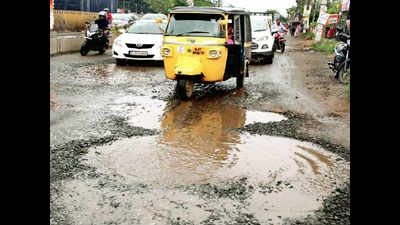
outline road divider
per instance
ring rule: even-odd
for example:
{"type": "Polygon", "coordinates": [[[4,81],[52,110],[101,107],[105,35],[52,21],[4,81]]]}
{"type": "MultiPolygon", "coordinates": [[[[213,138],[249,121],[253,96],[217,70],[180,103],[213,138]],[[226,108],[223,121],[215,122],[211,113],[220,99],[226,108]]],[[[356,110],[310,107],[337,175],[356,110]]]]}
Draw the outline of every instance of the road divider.
{"type": "MultiPolygon", "coordinates": [[[[75,32],[74,33],[66,34],[51,34],[50,37],[50,56],[54,56],[54,55],[66,53],[79,52],[81,46],[85,39],[83,35],[75,32]]],[[[112,46],[113,42],[117,36],[113,35],[110,39],[110,47],[112,46]]]]}

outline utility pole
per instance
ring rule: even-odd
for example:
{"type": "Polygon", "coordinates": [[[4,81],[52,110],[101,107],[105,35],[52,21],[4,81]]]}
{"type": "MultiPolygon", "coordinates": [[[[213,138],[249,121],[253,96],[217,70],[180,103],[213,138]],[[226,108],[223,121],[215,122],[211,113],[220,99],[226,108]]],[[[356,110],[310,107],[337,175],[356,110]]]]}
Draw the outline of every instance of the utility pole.
{"type": "MultiPolygon", "coordinates": [[[[315,39],[317,42],[321,41],[323,33],[324,25],[325,24],[318,23],[316,32],[315,39]]],[[[320,10],[319,17],[323,16],[326,13],[327,9],[327,0],[321,0],[320,6],[320,10]]]]}
{"type": "Polygon", "coordinates": [[[312,22],[316,21],[316,18],[315,18],[317,9],[319,5],[319,0],[313,0],[313,8],[314,6],[313,18],[312,22]]]}
{"type": "Polygon", "coordinates": [[[307,33],[306,32],[309,27],[309,20],[311,12],[311,9],[310,0],[307,0],[307,2],[304,8],[303,16],[304,26],[305,29],[303,29],[303,33],[307,33]]]}

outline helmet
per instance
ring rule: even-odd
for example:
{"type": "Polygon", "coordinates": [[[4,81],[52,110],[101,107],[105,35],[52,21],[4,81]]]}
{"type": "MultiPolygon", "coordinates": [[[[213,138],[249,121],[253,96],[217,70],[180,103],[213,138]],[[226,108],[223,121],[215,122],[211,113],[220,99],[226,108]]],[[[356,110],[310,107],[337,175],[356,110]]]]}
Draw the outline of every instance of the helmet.
{"type": "Polygon", "coordinates": [[[104,11],[100,11],[99,14],[99,16],[106,16],[108,14],[104,11]]]}
{"type": "Polygon", "coordinates": [[[104,8],[104,11],[109,11],[109,9],[108,8],[104,8]]]}

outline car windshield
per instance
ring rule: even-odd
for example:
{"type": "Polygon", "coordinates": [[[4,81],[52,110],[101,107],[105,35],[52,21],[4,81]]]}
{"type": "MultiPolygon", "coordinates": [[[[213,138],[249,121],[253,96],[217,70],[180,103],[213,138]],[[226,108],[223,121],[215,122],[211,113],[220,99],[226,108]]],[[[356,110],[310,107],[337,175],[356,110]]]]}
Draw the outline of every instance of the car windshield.
{"type": "Polygon", "coordinates": [[[166,33],[166,35],[177,36],[199,36],[212,37],[225,38],[225,33],[222,27],[218,22],[218,20],[222,20],[225,18],[219,14],[172,14],[170,19],[166,33]]]}
{"type": "Polygon", "coordinates": [[[155,20],[157,18],[161,18],[166,20],[167,19],[166,15],[162,14],[148,14],[144,15],[141,19],[146,20],[155,20]]]}
{"type": "Polygon", "coordinates": [[[155,22],[139,22],[133,25],[128,28],[127,33],[146,34],[163,34],[163,30],[165,30],[166,24],[167,23],[162,23],[159,25],[155,22]]]}
{"type": "Polygon", "coordinates": [[[259,31],[267,31],[269,30],[268,23],[267,21],[260,19],[252,19],[251,21],[251,25],[252,31],[256,32],[259,31]]]}

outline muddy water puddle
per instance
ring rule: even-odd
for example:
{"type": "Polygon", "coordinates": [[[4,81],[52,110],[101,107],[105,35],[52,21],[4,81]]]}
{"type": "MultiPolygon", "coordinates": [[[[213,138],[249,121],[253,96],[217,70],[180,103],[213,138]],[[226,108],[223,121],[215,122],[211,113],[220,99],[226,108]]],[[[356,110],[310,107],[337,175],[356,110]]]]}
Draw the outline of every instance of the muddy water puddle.
{"type": "Polygon", "coordinates": [[[131,107],[134,114],[129,121],[134,125],[161,129],[161,135],[123,139],[102,147],[92,148],[84,158],[85,163],[95,168],[98,173],[103,174],[99,178],[85,179],[80,178],[64,183],[66,194],[62,200],[70,212],[70,216],[81,224],[101,224],[105,223],[128,224],[167,224],[177,220],[199,224],[214,217],[214,224],[230,224],[242,213],[252,214],[261,224],[273,223],[278,225],[285,217],[301,217],[310,214],[321,206],[321,197],[326,196],[349,177],[349,164],[343,160],[338,160],[338,156],[324,150],[316,145],[287,138],[241,133],[235,129],[254,122],[273,122],[285,120],[284,116],[272,113],[249,111],[236,106],[216,101],[194,101],[182,102],[171,109],[162,101],[153,99],[151,103],[144,97],[126,97],[118,100],[115,107],[123,105],[131,107]],[[244,178],[246,182],[230,183],[244,178]]]}

